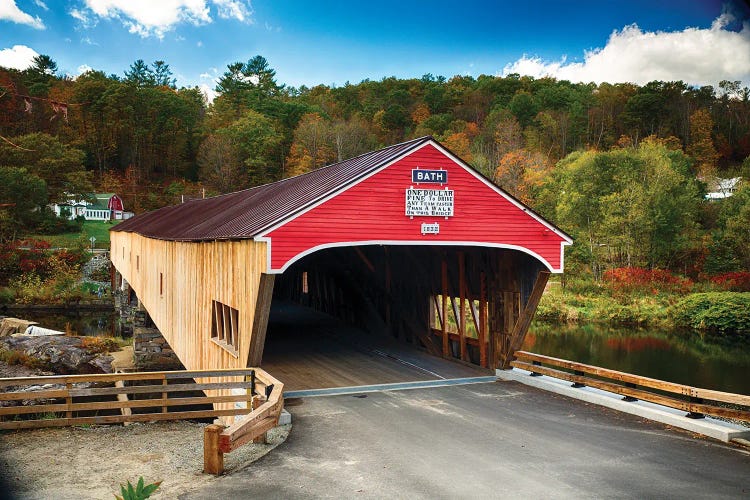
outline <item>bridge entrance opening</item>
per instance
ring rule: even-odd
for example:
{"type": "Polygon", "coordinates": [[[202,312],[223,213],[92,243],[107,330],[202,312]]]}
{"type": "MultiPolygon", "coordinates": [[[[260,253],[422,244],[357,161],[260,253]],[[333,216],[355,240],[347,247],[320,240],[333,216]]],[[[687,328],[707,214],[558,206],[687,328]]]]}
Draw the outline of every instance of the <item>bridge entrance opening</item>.
{"type": "Polygon", "coordinates": [[[363,385],[486,375],[502,364],[511,347],[513,334],[539,276],[544,267],[538,260],[520,251],[490,247],[364,245],[334,247],[312,253],[295,262],[282,274],[276,276],[261,366],[284,380],[289,390],[363,385]]]}

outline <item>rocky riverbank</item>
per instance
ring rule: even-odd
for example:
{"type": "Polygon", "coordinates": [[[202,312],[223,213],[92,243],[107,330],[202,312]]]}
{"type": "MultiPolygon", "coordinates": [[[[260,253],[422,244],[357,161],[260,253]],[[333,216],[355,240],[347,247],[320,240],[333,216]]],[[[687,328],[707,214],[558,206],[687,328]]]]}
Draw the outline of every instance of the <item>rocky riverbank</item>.
{"type": "Polygon", "coordinates": [[[41,370],[51,372],[55,374],[76,374],[111,373],[112,356],[108,352],[117,350],[121,347],[113,340],[99,337],[82,337],[58,335],[52,336],[30,336],[20,335],[0,338],[0,360],[9,365],[20,365],[33,370],[41,370]]]}

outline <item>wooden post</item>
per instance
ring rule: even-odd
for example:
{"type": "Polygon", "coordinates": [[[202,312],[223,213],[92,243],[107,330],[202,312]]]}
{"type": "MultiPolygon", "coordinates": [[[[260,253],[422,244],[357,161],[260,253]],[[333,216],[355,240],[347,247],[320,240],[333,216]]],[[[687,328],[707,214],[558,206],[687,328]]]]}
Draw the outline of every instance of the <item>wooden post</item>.
{"type": "Polygon", "coordinates": [[[389,255],[387,247],[384,247],[385,283],[385,322],[388,327],[392,327],[392,310],[391,312],[392,297],[391,293],[392,279],[391,268],[389,255]]]}
{"type": "Polygon", "coordinates": [[[70,419],[73,417],[73,413],[71,410],[73,402],[71,395],[70,397],[70,392],[72,388],[72,383],[68,382],[66,384],[66,399],[65,397],[67,410],[66,413],[66,418],[70,419]]]}
{"type": "Polygon", "coordinates": [[[484,367],[488,367],[487,344],[487,327],[488,319],[486,285],[486,277],[484,272],[480,272],[480,292],[479,315],[479,329],[478,333],[480,353],[480,366],[484,367]]]}
{"type": "MultiPolygon", "coordinates": [[[[258,408],[265,402],[263,396],[257,395],[252,398],[252,408],[253,410],[258,408]]],[[[267,444],[267,432],[266,432],[253,439],[253,443],[267,444]]]]}
{"type": "Polygon", "coordinates": [[[460,354],[460,359],[463,361],[468,361],[468,357],[466,341],[466,319],[465,302],[466,300],[465,293],[466,284],[464,252],[458,252],[459,276],[459,305],[460,309],[459,314],[459,332],[460,354]]]}
{"type": "Polygon", "coordinates": [[[275,275],[263,273],[260,278],[258,290],[257,299],[255,306],[255,313],[250,342],[250,347],[247,365],[249,367],[255,367],[260,366],[264,348],[267,328],[274,287],[275,275]]]}
{"type": "Polygon", "coordinates": [[[219,442],[220,435],[224,429],[223,426],[211,424],[207,426],[204,431],[204,468],[203,472],[209,474],[219,475],[223,474],[224,470],[223,453],[220,449],[219,442]]]}
{"type": "Polygon", "coordinates": [[[162,412],[167,414],[168,410],[168,406],[166,405],[166,401],[168,398],[168,392],[166,392],[166,387],[168,384],[168,379],[164,378],[162,381],[162,384],[165,388],[165,392],[162,392],[162,396],[161,396],[165,403],[164,407],[163,405],[162,408],[162,412]]]}
{"type": "Polygon", "coordinates": [[[447,263],[443,255],[442,264],[442,300],[441,315],[442,319],[441,323],[442,345],[442,353],[444,358],[448,358],[450,356],[449,341],[447,330],[447,317],[448,283],[448,272],[447,263]]]}
{"type": "Polygon", "coordinates": [[[539,302],[542,296],[550,275],[549,271],[539,271],[531,293],[524,309],[514,327],[510,337],[510,343],[503,362],[502,369],[508,369],[516,351],[519,350],[523,342],[539,302]]]}

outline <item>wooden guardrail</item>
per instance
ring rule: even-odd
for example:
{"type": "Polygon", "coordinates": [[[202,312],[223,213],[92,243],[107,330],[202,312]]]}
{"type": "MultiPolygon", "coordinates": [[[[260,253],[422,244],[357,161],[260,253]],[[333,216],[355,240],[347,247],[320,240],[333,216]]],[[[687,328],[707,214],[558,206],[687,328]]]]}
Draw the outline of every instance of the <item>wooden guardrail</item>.
{"type": "Polygon", "coordinates": [[[275,427],[278,423],[283,406],[283,384],[263,370],[257,369],[255,379],[259,392],[252,400],[252,412],[230,426],[208,425],[204,431],[204,472],[217,475],[222,474],[224,470],[223,455],[232,451],[249,442],[264,442],[267,431],[275,427]]]}
{"type": "Polygon", "coordinates": [[[538,374],[545,375],[572,382],[576,387],[589,386],[622,395],[633,400],[642,400],[686,411],[690,417],[697,418],[707,415],[750,421],[750,396],[693,387],[598,367],[523,351],[517,351],[515,355],[517,359],[511,362],[511,366],[538,374]]]}
{"type": "Polygon", "coordinates": [[[0,429],[19,429],[94,424],[106,424],[204,418],[241,415],[251,413],[256,374],[261,370],[245,369],[221,369],[217,370],[119,373],[113,374],[0,378],[0,429]],[[215,391],[241,388],[242,394],[223,395],[185,394],[194,391],[215,391]],[[215,403],[230,403],[246,402],[245,407],[223,408],[216,408],[215,403]],[[211,405],[211,409],[194,409],[195,405],[211,405]]]}

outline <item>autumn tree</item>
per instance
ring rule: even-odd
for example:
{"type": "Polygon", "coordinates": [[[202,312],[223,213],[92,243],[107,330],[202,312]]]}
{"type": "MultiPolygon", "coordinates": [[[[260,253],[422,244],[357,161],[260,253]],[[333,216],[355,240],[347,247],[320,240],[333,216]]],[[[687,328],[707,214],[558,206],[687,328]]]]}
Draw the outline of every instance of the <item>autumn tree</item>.
{"type": "Polygon", "coordinates": [[[504,154],[495,172],[494,179],[496,183],[515,197],[528,204],[533,204],[535,192],[542,184],[548,174],[549,168],[546,157],[539,153],[518,149],[504,154]]]}
{"type": "Polygon", "coordinates": [[[718,156],[712,137],[713,121],[710,114],[707,110],[702,108],[695,111],[690,117],[690,141],[686,152],[695,159],[697,172],[704,178],[715,177],[716,171],[718,156]]]}
{"type": "Polygon", "coordinates": [[[336,161],[342,161],[370,151],[376,147],[376,138],[369,130],[366,123],[360,118],[355,117],[348,120],[340,120],[333,123],[331,131],[332,140],[335,151],[336,161]]]}
{"type": "Polygon", "coordinates": [[[197,156],[197,161],[200,168],[200,178],[207,184],[221,193],[226,193],[247,187],[246,169],[240,157],[239,147],[227,132],[208,135],[200,146],[197,156]]]}
{"type": "Polygon", "coordinates": [[[294,132],[294,139],[287,162],[288,170],[288,175],[297,175],[323,166],[334,159],[334,151],[331,145],[331,131],[330,126],[318,113],[310,113],[303,116],[294,132]]]}

